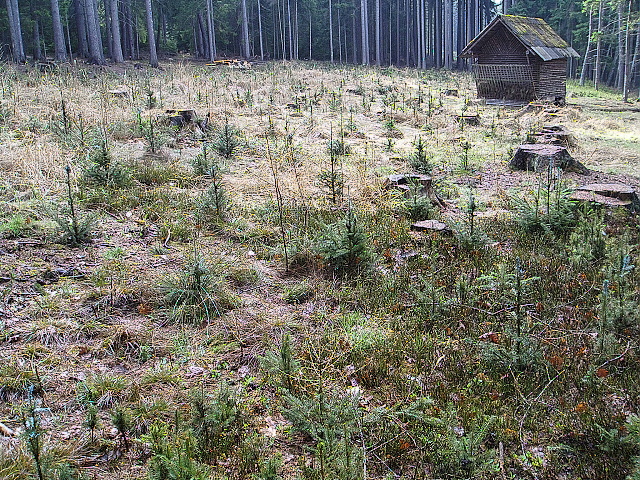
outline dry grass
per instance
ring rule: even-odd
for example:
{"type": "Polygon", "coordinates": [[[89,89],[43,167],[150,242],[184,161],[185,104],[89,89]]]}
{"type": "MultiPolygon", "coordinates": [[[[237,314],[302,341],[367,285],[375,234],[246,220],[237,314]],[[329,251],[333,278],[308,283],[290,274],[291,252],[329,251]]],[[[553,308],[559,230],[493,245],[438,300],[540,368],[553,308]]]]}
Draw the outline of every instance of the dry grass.
{"type": "MultiPolygon", "coordinates": [[[[45,425],[51,445],[63,445],[71,438],[81,439],[60,454],[94,478],[146,478],[141,462],[150,452],[139,437],[130,453],[122,451],[106,411],[119,403],[136,412],[135,433],[145,433],[154,417],[170,423],[189,411],[188,391],[232,382],[244,389],[252,432],[279,416],[280,394],[266,379],[258,358],[277,348],[285,332],[291,332],[312,378],[300,388],[311,390],[325,367],[337,389],[352,388],[354,363],[362,361],[357,373],[375,385],[388,375],[411,380],[436,396],[449,371],[465,371],[476,367],[478,358],[461,358],[468,332],[453,325],[432,334],[425,330],[402,346],[410,351],[420,339],[431,350],[421,359],[410,353],[385,350],[394,339],[403,338],[408,284],[417,279],[404,265],[441,258],[447,273],[442,286],[452,289],[462,271],[448,272],[461,255],[454,244],[441,250],[432,237],[410,236],[398,214],[402,199],[382,189],[383,176],[406,171],[416,137],[425,140],[443,196],[450,194],[450,213],[459,215],[468,185],[476,186],[483,219],[510,219],[504,201],[508,188],[536,182],[535,174],[513,174],[506,169],[509,152],[530,131],[543,124],[563,123],[576,133],[580,145],[573,153],[588,166],[638,175],[637,157],[633,157],[640,127],[636,113],[626,112],[624,118],[596,111],[599,97],[580,96],[580,104],[557,109],[488,107],[475,101],[471,76],[459,73],[284,63],[269,64],[249,70],[215,69],[173,61],[157,71],[140,71],[131,66],[105,71],[76,67],[49,76],[33,71],[3,69],[4,98],[0,98],[0,199],[11,205],[6,212],[26,212],[43,221],[42,201],[64,201],[64,165],[72,164],[74,188],[86,195],[100,190],[81,183],[88,149],[98,144],[105,130],[113,159],[134,171],[142,164],[163,167],[167,177],[149,186],[134,182],[105,201],[125,205],[102,214],[92,244],[74,250],[52,242],[50,227],[34,231],[32,242],[0,239],[0,362],[18,361],[26,379],[39,375],[55,422],[45,425]],[[360,277],[343,282],[324,275],[316,254],[304,250],[304,266],[285,273],[275,205],[274,168],[290,217],[315,208],[326,222],[339,219],[350,202],[373,230],[383,286],[360,277]],[[204,190],[207,180],[192,178],[190,164],[205,138],[197,131],[174,132],[157,124],[167,141],[160,155],[149,156],[137,126],[138,109],[145,119],[162,116],[164,109],[193,107],[201,118],[209,113],[216,128],[228,121],[240,130],[242,143],[236,155],[225,164],[223,182],[233,203],[226,222],[195,229],[193,199],[204,190]],[[158,288],[166,278],[182,270],[197,248],[214,266],[219,282],[239,297],[238,306],[223,315],[187,325],[173,325],[158,288]],[[338,160],[345,179],[347,202],[333,206],[317,180],[320,172],[329,168],[328,142],[353,123],[345,138],[353,153],[338,160]],[[95,385],[101,410],[96,445],[88,445],[88,430],[82,426],[86,407],[77,391],[82,383],[95,385]],[[454,117],[463,113],[480,115],[481,126],[461,129],[454,117]],[[300,303],[287,301],[287,294],[303,283],[313,294],[300,303]],[[460,171],[463,142],[469,142],[471,171],[460,171]],[[70,134],[61,133],[61,98],[68,114],[70,134]],[[388,371],[375,370],[393,355],[394,367],[388,371]],[[127,97],[113,97],[108,91],[117,88],[131,92],[127,97]],[[109,255],[119,246],[125,253],[115,261],[109,255]],[[628,148],[609,153],[610,141],[628,148]],[[327,358],[316,358],[328,345],[333,349],[327,358]],[[458,89],[458,96],[444,96],[443,89],[458,89]],[[178,229],[188,232],[190,240],[180,241],[178,229]],[[389,296],[395,302],[388,309],[380,308],[389,296]],[[151,91],[156,105],[147,109],[151,91]],[[384,124],[393,116],[393,129],[384,124]],[[371,369],[362,362],[371,357],[371,369]]],[[[18,439],[0,441],[0,478],[25,478],[32,467],[18,439]]],[[[287,471],[300,473],[297,459],[309,441],[290,435],[291,424],[284,420],[275,437],[287,471]]],[[[365,398],[372,405],[398,405],[408,397],[406,386],[384,385],[365,398]]],[[[470,402],[491,398],[500,381],[467,379],[470,402]]],[[[520,437],[512,417],[504,439],[515,456],[533,447],[520,437]]],[[[0,421],[21,428],[14,405],[0,402],[0,421]]],[[[463,268],[477,276],[477,258],[488,253],[479,249],[463,268]]],[[[314,223],[304,235],[290,235],[310,241],[322,227],[314,223]]],[[[506,256],[514,245],[500,236],[495,244],[506,256]]],[[[499,322],[487,317],[482,329],[500,328],[499,322]]],[[[461,309],[458,316],[462,325],[472,313],[461,309]]],[[[538,398],[525,405],[524,421],[538,398]]],[[[508,401],[496,405],[507,416],[508,401]]],[[[624,177],[638,187],[637,177],[624,177]]]]}

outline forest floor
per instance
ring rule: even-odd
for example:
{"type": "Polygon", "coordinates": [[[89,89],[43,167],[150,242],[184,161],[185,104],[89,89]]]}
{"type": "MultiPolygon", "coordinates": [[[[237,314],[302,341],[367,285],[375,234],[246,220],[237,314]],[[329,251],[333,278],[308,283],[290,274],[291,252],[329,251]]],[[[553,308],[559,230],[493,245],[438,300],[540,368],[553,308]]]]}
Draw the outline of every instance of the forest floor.
{"type": "Polygon", "coordinates": [[[616,94],[568,84],[567,105],[488,106],[477,100],[470,74],[303,63],[270,63],[245,69],[197,65],[175,61],[153,70],[61,66],[56,72],[4,67],[0,77],[0,479],[37,478],[36,465],[41,462],[45,478],[321,478],[624,478],[639,452],[637,354],[639,284],[632,264],[638,253],[639,220],[626,211],[583,210],[565,202],[565,191],[587,183],[623,183],[640,190],[640,108],[618,101],[616,94]],[[592,172],[588,175],[565,173],[548,181],[547,174],[510,171],[508,163],[515,148],[544,125],[564,125],[576,139],[569,152],[592,172]],[[415,214],[446,221],[455,234],[410,232],[414,204],[383,184],[389,174],[413,172],[416,167],[428,169],[446,209],[426,206],[415,214]],[[539,210],[541,222],[524,229],[516,199],[546,196],[558,204],[558,212],[539,210]],[[208,126],[169,127],[166,109],[193,109],[208,126]],[[78,224],[91,232],[72,247],[60,237],[74,230],[67,191],[73,200],[78,224]],[[215,184],[225,191],[224,214],[218,216],[211,202],[215,184]],[[419,138],[425,148],[424,161],[411,164],[419,138]],[[478,125],[460,125],[457,115],[478,115],[478,125]],[[347,226],[354,212],[358,227],[347,226]],[[330,156],[330,146],[346,150],[330,156]]]}

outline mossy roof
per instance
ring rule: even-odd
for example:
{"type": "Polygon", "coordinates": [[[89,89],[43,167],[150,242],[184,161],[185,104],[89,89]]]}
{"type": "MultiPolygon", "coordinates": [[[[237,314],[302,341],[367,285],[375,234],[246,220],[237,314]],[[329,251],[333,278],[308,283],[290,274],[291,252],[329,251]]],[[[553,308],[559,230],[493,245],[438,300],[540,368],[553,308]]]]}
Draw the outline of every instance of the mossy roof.
{"type": "Polygon", "coordinates": [[[538,18],[510,15],[498,15],[464,49],[460,55],[464,57],[470,57],[478,55],[484,41],[498,24],[502,24],[531,52],[537,55],[544,61],[572,57],[579,57],[578,53],[561,38],[543,19],[538,18]]]}

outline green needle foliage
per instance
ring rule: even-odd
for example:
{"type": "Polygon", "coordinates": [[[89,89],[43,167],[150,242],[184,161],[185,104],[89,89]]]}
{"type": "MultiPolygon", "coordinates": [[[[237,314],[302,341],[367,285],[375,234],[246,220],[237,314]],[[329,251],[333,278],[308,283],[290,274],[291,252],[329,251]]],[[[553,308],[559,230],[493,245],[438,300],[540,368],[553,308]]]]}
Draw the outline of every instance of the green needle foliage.
{"type": "Polygon", "coordinates": [[[422,192],[423,185],[418,181],[412,181],[409,185],[409,198],[406,199],[404,203],[407,213],[410,219],[415,221],[428,219],[432,217],[434,212],[433,206],[428,196],[422,192]]]}
{"type": "Polygon", "coordinates": [[[70,175],[71,171],[70,166],[65,166],[66,175],[67,197],[67,204],[68,208],[54,208],[49,214],[56,223],[61,234],[60,241],[70,246],[75,247],[91,241],[91,235],[95,222],[95,216],[89,216],[81,217],[76,210],[72,188],[72,184],[70,175]]]}
{"type": "Polygon", "coordinates": [[[23,413],[24,437],[28,451],[32,456],[35,466],[38,480],[44,480],[43,451],[43,436],[44,432],[40,424],[40,418],[33,398],[29,405],[23,413]]]}
{"type": "Polygon", "coordinates": [[[157,421],[150,425],[149,434],[143,435],[142,439],[151,445],[151,456],[148,466],[148,480],[207,480],[211,479],[209,468],[196,460],[196,440],[191,430],[171,435],[166,424],[157,421]]]}
{"type": "Polygon", "coordinates": [[[225,124],[217,133],[216,137],[211,145],[218,154],[227,159],[231,158],[235,153],[237,149],[240,145],[239,134],[238,130],[232,125],[227,120],[225,124]]]}
{"type": "Polygon", "coordinates": [[[294,378],[300,367],[300,363],[295,358],[291,344],[291,339],[289,334],[285,333],[282,338],[281,344],[279,352],[268,352],[260,359],[262,367],[272,375],[280,376],[280,385],[289,391],[294,391],[294,378]]]}
{"type": "Polygon", "coordinates": [[[125,408],[119,406],[114,409],[111,415],[111,420],[113,424],[117,430],[124,444],[125,450],[129,451],[129,442],[127,437],[128,433],[131,428],[131,422],[129,414],[125,408]]]}
{"type": "Polygon", "coordinates": [[[409,162],[412,168],[419,173],[424,174],[431,174],[433,167],[430,156],[427,152],[427,146],[420,136],[414,143],[414,151],[409,157],[409,162]]]}
{"type": "Polygon", "coordinates": [[[191,394],[193,413],[191,424],[196,441],[198,454],[201,461],[215,464],[220,457],[230,452],[235,446],[239,444],[244,430],[245,414],[243,410],[237,393],[228,384],[223,384],[212,398],[207,396],[204,390],[197,390],[191,394]]]}
{"type": "Polygon", "coordinates": [[[102,186],[109,188],[121,188],[129,184],[129,176],[126,170],[122,166],[117,163],[113,162],[110,152],[104,141],[99,147],[95,147],[90,153],[88,157],[90,164],[83,172],[84,179],[87,183],[102,186]]]}
{"type": "Polygon", "coordinates": [[[206,222],[214,220],[222,220],[229,208],[230,202],[226,189],[222,180],[222,168],[216,160],[209,153],[209,148],[206,143],[202,148],[202,152],[195,158],[193,164],[194,172],[198,175],[210,177],[212,181],[210,185],[207,189],[196,201],[197,207],[197,216],[199,222],[206,222]]]}
{"type": "Polygon", "coordinates": [[[95,429],[97,428],[99,421],[98,414],[98,410],[94,403],[90,402],[87,406],[87,410],[85,416],[84,426],[86,426],[90,431],[91,444],[95,441],[95,429]]]}
{"type": "Polygon", "coordinates": [[[198,323],[203,320],[209,320],[220,315],[223,309],[217,297],[216,292],[219,288],[221,281],[220,277],[215,274],[200,253],[196,251],[192,259],[182,271],[168,280],[162,287],[166,303],[172,308],[171,318],[175,321],[183,323],[198,323]]]}
{"type": "Polygon", "coordinates": [[[368,244],[368,236],[358,222],[355,212],[350,208],[343,221],[327,227],[318,247],[318,251],[331,271],[339,276],[358,272],[367,268],[372,260],[372,256],[368,244]]]}
{"type": "Polygon", "coordinates": [[[558,173],[554,173],[554,169],[551,165],[547,172],[546,179],[539,178],[537,189],[530,193],[522,192],[515,193],[510,199],[516,213],[516,220],[519,226],[527,233],[543,232],[559,235],[565,235],[575,227],[577,221],[576,210],[576,203],[570,200],[569,195],[572,191],[566,188],[558,173]]]}

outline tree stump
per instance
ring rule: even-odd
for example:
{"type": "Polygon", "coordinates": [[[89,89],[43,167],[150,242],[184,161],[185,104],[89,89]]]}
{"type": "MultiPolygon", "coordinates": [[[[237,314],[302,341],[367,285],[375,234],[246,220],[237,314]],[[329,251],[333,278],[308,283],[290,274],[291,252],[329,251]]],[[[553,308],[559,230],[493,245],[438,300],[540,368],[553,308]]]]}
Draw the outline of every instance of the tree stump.
{"type": "Polygon", "coordinates": [[[589,170],[571,156],[566,147],[557,145],[543,144],[524,144],[519,146],[510,162],[510,167],[516,170],[522,170],[540,172],[547,170],[550,165],[556,168],[560,168],[565,171],[571,171],[585,175],[589,174],[589,170]]]}
{"type": "Polygon", "coordinates": [[[196,120],[197,116],[194,109],[168,109],[164,112],[168,115],[168,121],[170,125],[180,128],[192,123],[196,120]]]}
{"type": "Polygon", "coordinates": [[[633,211],[640,211],[640,199],[632,186],[621,184],[590,184],[578,188],[571,194],[570,198],[575,200],[587,202],[592,202],[611,207],[620,206],[627,208],[633,211]]]}
{"type": "Polygon", "coordinates": [[[466,125],[475,126],[479,126],[480,124],[480,120],[479,115],[456,115],[456,120],[457,118],[458,123],[466,125]]]}
{"type": "Polygon", "coordinates": [[[427,196],[433,204],[442,208],[446,207],[445,203],[441,200],[433,188],[432,177],[421,174],[394,174],[387,177],[384,182],[384,187],[387,189],[396,189],[402,191],[406,198],[411,198],[411,186],[416,183],[420,185],[418,192],[421,195],[427,196]]]}
{"type": "Polygon", "coordinates": [[[129,91],[123,88],[121,89],[117,89],[109,90],[108,93],[114,97],[129,98],[129,91]]]}
{"type": "Polygon", "coordinates": [[[424,231],[443,232],[447,233],[451,231],[445,223],[435,220],[425,220],[413,223],[410,228],[415,231],[424,231]]]}
{"type": "Polygon", "coordinates": [[[535,143],[559,145],[567,147],[575,146],[576,142],[575,139],[568,129],[561,125],[548,125],[550,126],[545,126],[538,132],[528,135],[527,140],[530,143],[535,143]]]}

